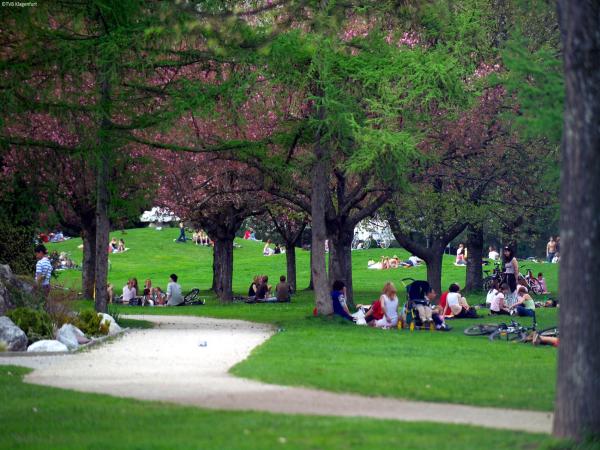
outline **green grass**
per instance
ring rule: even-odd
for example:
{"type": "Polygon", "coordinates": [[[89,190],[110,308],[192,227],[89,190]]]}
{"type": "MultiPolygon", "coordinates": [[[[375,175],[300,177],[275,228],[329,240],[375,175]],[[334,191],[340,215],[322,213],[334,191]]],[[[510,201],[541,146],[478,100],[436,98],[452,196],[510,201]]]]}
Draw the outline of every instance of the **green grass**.
{"type": "MultiPolygon", "coordinates": [[[[281,384],[312,387],[336,391],[422,400],[549,411],[553,409],[556,363],[556,349],[503,342],[490,343],[486,338],[463,336],[462,329],[477,320],[456,320],[449,322],[455,328],[449,333],[441,333],[375,330],[335,320],[311,317],[314,301],[311,292],[300,291],[290,304],[221,305],[206,291],[206,306],[176,308],[120,307],[121,314],[180,314],[242,319],[274,324],[283,330],[253,352],[250,358],[236,366],[233,371],[236,375],[281,384]]],[[[129,252],[111,256],[110,280],[118,288],[130,277],[137,276],[141,283],[148,276],[163,287],[169,273],[177,273],[185,290],[198,286],[205,290],[210,286],[212,271],[211,249],[172,242],[179,232],[174,229],[142,229],[128,231],[125,237],[129,252]]],[[[409,277],[425,279],[425,267],[374,272],[366,268],[368,259],[378,259],[382,254],[408,257],[401,249],[353,251],[355,297],[357,303],[367,303],[377,298],[384,283],[390,279],[400,286],[400,278],[409,277]]],[[[242,247],[234,251],[234,291],[244,295],[254,273],[268,274],[273,281],[285,271],[285,255],[262,257],[262,244],[239,240],[242,247]]],[[[447,256],[444,263],[443,286],[455,282],[464,284],[465,268],[453,266],[453,257],[447,256]]],[[[557,289],[557,265],[529,264],[533,272],[544,271],[550,291],[557,289]]],[[[307,252],[298,251],[298,271],[299,287],[308,285],[309,256],[307,252]]],[[[538,319],[542,327],[557,324],[557,309],[538,310],[538,319]]],[[[71,250],[74,257],[80,257],[77,249],[78,239],[49,247],[71,250]]],[[[80,272],[62,272],[61,280],[76,286],[79,282],[80,272]]],[[[480,294],[467,297],[472,304],[483,301],[480,294]]],[[[81,307],[90,307],[92,302],[82,302],[81,307]]],[[[521,318],[523,324],[531,323],[529,318],[521,318]]]]}
{"type": "Polygon", "coordinates": [[[379,449],[386,448],[423,449],[448,449],[478,450],[483,448],[500,449],[551,449],[559,443],[549,436],[465,426],[424,423],[407,423],[384,420],[270,414],[255,412],[227,412],[116,398],[104,395],[80,393],[22,383],[22,378],[29,369],[0,366],[0,416],[2,420],[2,431],[0,435],[0,449],[199,449],[265,449],[278,448],[301,449],[379,449]]]}

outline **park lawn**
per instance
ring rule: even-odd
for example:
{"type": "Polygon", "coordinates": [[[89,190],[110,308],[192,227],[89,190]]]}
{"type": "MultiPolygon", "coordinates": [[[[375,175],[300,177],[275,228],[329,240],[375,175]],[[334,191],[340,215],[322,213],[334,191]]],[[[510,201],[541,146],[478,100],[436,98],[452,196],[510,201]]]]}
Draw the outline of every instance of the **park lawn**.
{"type": "MultiPolygon", "coordinates": [[[[398,330],[386,331],[360,327],[332,318],[316,318],[312,316],[314,301],[311,291],[299,291],[290,304],[219,304],[208,291],[212,272],[211,249],[173,242],[178,230],[127,230],[126,241],[131,250],[123,254],[111,256],[110,280],[117,286],[123,285],[128,277],[137,276],[141,283],[147,276],[162,282],[173,271],[178,274],[185,290],[195,287],[203,289],[208,302],[205,306],[170,308],[119,307],[120,313],[195,315],[241,319],[272,324],[281,331],[254,351],[251,357],[231,369],[236,375],[278,384],[304,386],[336,391],[421,400],[548,411],[553,410],[557,349],[504,342],[490,342],[484,337],[467,337],[461,332],[467,325],[482,321],[499,321],[486,316],[479,320],[449,320],[453,329],[450,333],[398,330]]],[[[401,249],[353,251],[355,298],[356,303],[369,303],[377,298],[384,283],[389,279],[401,286],[400,279],[408,276],[425,279],[425,267],[377,271],[366,269],[368,258],[378,259],[382,254],[408,257],[401,249]]],[[[238,240],[242,247],[234,251],[234,290],[241,295],[245,293],[254,273],[269,274],[274,285],[277,274],[285,273],[285,255],[262,257],[262,243],[238,240]]],[[[465,268],[453,266],[453,256],[448,256],[444,263],[443,286],[455,282],[464,284],[465,268]]],[[[544,271],[550,291],[555,291],[557,286],[557,265],[529,264],[534,272],[544,271]]],[[[308,285],[309,253],[298,250],[298,286],[308,285]]],[[[540,327],[556,325],[557,309],[537,310],[540,327]]],[[[61,273],[60,280],[77,285],[81,273],[70,271],[61,273]]],[[[55,246],[71,247],[74,253],[79,240],[71,240],[55,246]]],[[[482,302],[483,294],[468,297],[472,304],[482,302]]],[[[79,307],[91,307],[92,303],[83,301],[79,307]]],[[[530,324],[530,318],[521,318],[522,324],[530,324]]]]}
{"type": "Polygon", "coordinates": [[[353,418],[322,417],[298,415],[280,415],[256,412],[229,412],[179,406],[163,403],[117,398],[105,395],[83,393],[22,383],[22,378],[30,369],[0,365],[0,416],[2,420],[2,431],[0,435],[0,448],[13,449],[201,449],[257,449],[278,448],[301,449],[376,449],[397,447],[408,449],[448,449],[478,450],[483,448],[504,449],[536,449],[565,448],[562,443],[546,435],[454,425],[353,418]]]}

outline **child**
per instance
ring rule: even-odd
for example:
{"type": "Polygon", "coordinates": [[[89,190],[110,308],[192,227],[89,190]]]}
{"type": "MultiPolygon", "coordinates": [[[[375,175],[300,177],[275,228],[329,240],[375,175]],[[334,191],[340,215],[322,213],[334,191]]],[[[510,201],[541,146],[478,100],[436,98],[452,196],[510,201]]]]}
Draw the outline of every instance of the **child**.
{"type": "Polygon", "coordinates": [[[547,287],[546,281],[543,276],[543,273],[539,272],[537,276],[538,283],[539,283],[542,289],[542,294],[549,294],[547,287]]]}
{"type": "Polygon", "coordinates": [[[509,315],[510,313],[509,309],[505,305],[504,300],[506,295],[510,294],[510,289],[508,284],[504,283],[501,285],[501,289],[492,300],[490,307],[490,315],[509,315]]]}

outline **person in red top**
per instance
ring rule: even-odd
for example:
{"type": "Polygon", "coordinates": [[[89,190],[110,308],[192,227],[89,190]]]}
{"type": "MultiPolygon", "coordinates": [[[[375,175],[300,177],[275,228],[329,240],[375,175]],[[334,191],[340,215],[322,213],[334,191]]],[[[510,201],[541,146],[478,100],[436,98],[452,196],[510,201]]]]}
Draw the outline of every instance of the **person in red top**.
{"type": "Polygon", "coordinates": [[[377,298],[372,304],[370,308],[365,315],[365,319],[367,323],[368,323],[374,320],[379,320],[383,318],[384,314],[383,310],[381,306],[381,301],[377,298]]]}
{"type": "Polygon", "coordinates": [[[441,295],[440,299],[439,306],[444,316],[451,316],[452,314],[450,309],[448,305],[447,304],[447,297],[449,292],[447,291],[446,291],[441,295]]]}

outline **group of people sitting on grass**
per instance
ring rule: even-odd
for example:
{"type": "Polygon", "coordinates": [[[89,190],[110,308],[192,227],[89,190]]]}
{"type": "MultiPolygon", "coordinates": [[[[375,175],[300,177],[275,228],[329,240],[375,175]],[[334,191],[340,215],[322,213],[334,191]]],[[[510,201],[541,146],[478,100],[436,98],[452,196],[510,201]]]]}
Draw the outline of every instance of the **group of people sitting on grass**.
{"type": "Polygon", "coordinates": [[[125,304],[134,304],[142,306],[177,306],[184,303],[181,287],[178,282],[178,276],[175,274],[171,274],[167,286],[166,292],[159,287],[153,287],[151,279],[146,279],[143,290],[140,291],[137,278],[133,277],[128,280],[122,291],[122,296],[116,299],[114,297],[114,289],[111,283],[108,286],[108,293],[109,303],[117,302],[125,304]]]}
{"type": "Polygon", "coordinates": [[[268,239],[265,244],[263,248],[263,256],[271,256],[273,255],[285,253],[285,247],[281,247],[279,244],[275,244],[274,248],[271,248],[271,241],[272,240],[268,239]]]}
{"type": "Polygon", "coordinates": [[[380,261],[370,260],[368,262],[368,269],[384,270],[389,269],[394,269],[400,267],[409,268],[419,266],[423,261],[415,255],[411,255],[407,260],[403,261],[396,255],[392,257],[382,256],[380,261]]]}
{"type": "Polygon", "coordinates": [[[109,244],[108,251],[109,255],[111,253],[119,253],[124,252],[129,249],[125,248],[125,243],[123,239],[119,239],[118,242],[116,238],[112,238],[109,244]]]}
{"type": "Polygon", "coordinates": [[[272,286],[268,283],[269,279],[267,275],[256,275],[249,287],[248,292],[248,300],[259,302],[291,302],[292,287],[287,283],[285,275],[281,275],[279,283],[276,285],[274,293],[272,286]]]}
{"type": "MultiPolygon", "coordinates": [[[[406,306],[401,308],[394,283],[388,282],[384,285],[381,296],[370,305],[357,305],[357,312],[351,313],[348,307],[346,299],[346,287],[344,281],[336,280],[333,284],[331,294],[334,314],[348,320],[378,328],[386,329],[397,328],[400,322],[406,322],[406,306]]],[[[422,283],[419,296],[410,298],[422,324],[426,326],[434,327],[439,331],[447,331],[451,329],[445,322],[446,318],[441,307],[432,303],[437,294],[426,282],[414,282],[422,283]]]]}

